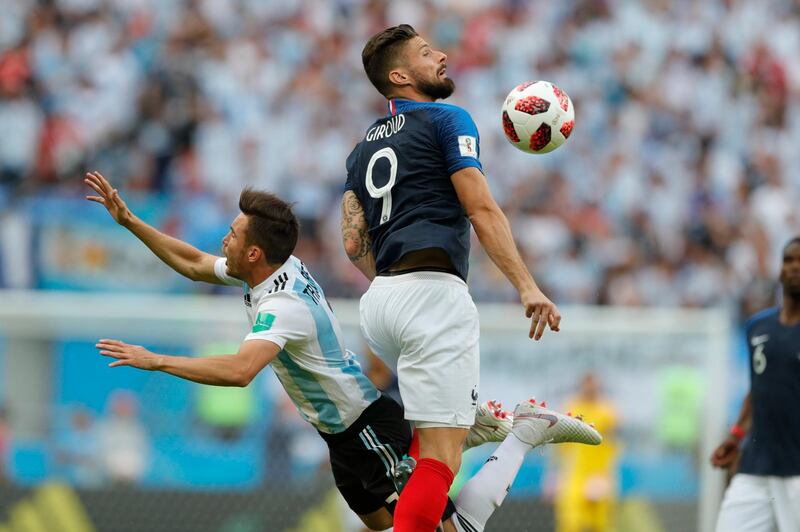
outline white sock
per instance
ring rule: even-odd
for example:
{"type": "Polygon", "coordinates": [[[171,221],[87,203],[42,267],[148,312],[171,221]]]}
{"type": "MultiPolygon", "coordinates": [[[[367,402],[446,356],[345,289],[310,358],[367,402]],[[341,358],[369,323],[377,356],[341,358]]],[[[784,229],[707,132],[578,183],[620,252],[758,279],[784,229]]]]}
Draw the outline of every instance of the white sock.
{"type": "Polygon", "coordinates": [[[453,522],[457,523],[457,528],[466,532],[479,532],[483,531],[487,521],[493,513],[503,502],[521,466],[526,454],[533,448],[510,433],[481,468],[462,488],[455,502],[457,512],[453,516],[453,522]]]}

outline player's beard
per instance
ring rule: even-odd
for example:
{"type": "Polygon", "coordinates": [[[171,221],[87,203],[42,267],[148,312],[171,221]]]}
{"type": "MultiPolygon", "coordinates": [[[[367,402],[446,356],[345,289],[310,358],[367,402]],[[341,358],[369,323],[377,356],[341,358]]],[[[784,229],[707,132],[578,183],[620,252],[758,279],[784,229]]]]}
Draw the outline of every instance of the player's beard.
{"type": "Polygon", "coordinates": [[[794,299],[796,301],[800,302],[800,281],[797,280],[797,278],[791,278],[789,279],[784,279],[782,283],[783,285],[784,296],[794,299]]]}
{"type": "Polygon", "coordinates": [[[437,76],[433,81],[425,79],[421,77],[417,77],[417,90],[421,93],[435,100],[448,98],[455,91],[455,84],[453,80],[447,77],[441,78],[437,76]]]}
{"type": "Polygon", "coordinates": [[[786,296],[796,300],[800,300],[800,274],[795,272],[790,274],[790,273],[784,270],[779,274],[779,280],[782,286],[785,297],[786,296]]]}

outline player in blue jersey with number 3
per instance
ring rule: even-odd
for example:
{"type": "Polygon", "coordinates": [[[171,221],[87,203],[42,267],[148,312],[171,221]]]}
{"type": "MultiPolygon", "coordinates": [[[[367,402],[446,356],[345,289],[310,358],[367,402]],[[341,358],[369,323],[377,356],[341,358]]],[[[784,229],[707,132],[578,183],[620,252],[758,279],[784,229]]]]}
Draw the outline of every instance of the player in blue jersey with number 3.
{"type": "MultiPolygon", "coordinates": [[[[433,530],[447,501],[447,492],[460,465],[462,444],[475,417],[479,389],[478,314],[466,286],[471,225],[487,254],[517,290],[526,316],[531,318],[529,337],[539,340],[546,327],[558,332],[561,317],[556,306],[539,289],[517,250],[508,220],[494,200],[481,167],[478,131],[468,112],[457,106],[436,102],[453,94],[455,84],[446,74],[447,55],[432,48],[410,25],[400,25],[380,32],[368,41],[361,55],[366,74],[377,90],[388,100],[388,114],[372,124],[347,160],[347,180],[342,203],[342,229],[344,245],[350,260],[373,282],[361,301],[361,327],[370,347],[397,372],[406,418],[414,423],[419,436],[420,460],[396,507],[393,524],[397,532],[433,530]]],[[[519,438],[509,438],[499,449],[490,465],[498,469],[493,478],[504,478],[530,446],[519,438]]],[[[489,515],[472,515],[467,529],[482,529],[489,515]]],[[[530,403],[520,403],[515,416],[535,416],[530,403]]],[[[508,484],[499,483],[482,489],[503,491],[495,496],[501,501],[508,484]]]]}
{"type": "Polygon", "coordinates": [[[751,357],[751,387],[742,405],[739,417],[727,439],[718,446],[710,460],[715,467],[730,468],[739,456],[739,443],[746,437],[738,468],[724,497],[716,528],[717,532],[800,532],[800,411],[796,406],[800,398],[800,237],[795,237],[784,247],[782,265],[779,278],[783,288],[783,305],[756,314],[746,323],[746,335],[751,357]]]}

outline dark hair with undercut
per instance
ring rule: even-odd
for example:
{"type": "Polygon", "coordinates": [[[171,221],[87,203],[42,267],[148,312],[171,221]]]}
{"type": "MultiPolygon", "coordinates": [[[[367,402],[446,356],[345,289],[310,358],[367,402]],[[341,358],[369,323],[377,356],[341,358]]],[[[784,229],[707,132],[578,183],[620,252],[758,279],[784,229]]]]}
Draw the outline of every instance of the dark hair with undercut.
{"type": "Polygon", "coordinates": [[[366,44],[362,52],[362,60],[365,71],[370,81],[382,95],[388,98],[392,88],[388,78],[389,72],[398,65],[401,57],[402,44],[418,35],[415,29],[407,24],[402,24],[384,30],[372,36],[366,44]]]}
{"type": "Polygon", "coordinates": [[[287,260],[293,252],[297,242],[299,230],[299,224],[290,204],[282,200],[275,195],[264,191],[259,191],[248,187],[241,192],[239,202],[239,210],[248,217],[248,221],[245,240],[248,245],[256,245],[263,251],[267,262],[271,264],[281,264],[287,260]]]}

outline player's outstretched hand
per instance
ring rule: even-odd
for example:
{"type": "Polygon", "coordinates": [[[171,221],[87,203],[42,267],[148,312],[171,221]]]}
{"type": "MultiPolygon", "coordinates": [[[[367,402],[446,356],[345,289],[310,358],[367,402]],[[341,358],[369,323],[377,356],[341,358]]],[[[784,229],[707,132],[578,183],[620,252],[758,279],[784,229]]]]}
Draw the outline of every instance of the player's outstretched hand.
{"type": "Polygon", "coordinates": [[[102,204],[106,208],[117,223],[124,226],[132,219],[133,215],[125,203],[121,198],[117,189],[113,188],[105,177],[100,172],[87,172],[84,182],[93,189],[98,195],[87,195],[85,199],[102,204]]]}
{"type": "Polygon", "coordinates": [[[145,370],[155,370],[157,367],[159,356],[138,345],[131,345],[118,340],[108,339],[100,339],[96,345],[101,355],[117,359],[109,364],[109,367],[125,366],[129,366],[145,370]]]}
{"type": "Polygon", "coordinates": [[[732,438],[728,438],[719,445],[713,453],[711,457],[711,463],[714,467],[721,468],[728,468],[733,464],[739,452],[738,441],[732,438]]]}
{"type": "Polygon", "coordinates": [[[531,325],[528,337],[537,340],[541,339],[547,325],[553,332],[558,332],[560,328],[561,315],[557,307],[538,288],[528,293],[522,294],[521,299],[522,303],[526,310],[526,317],[531,318],[531,325]]]}

